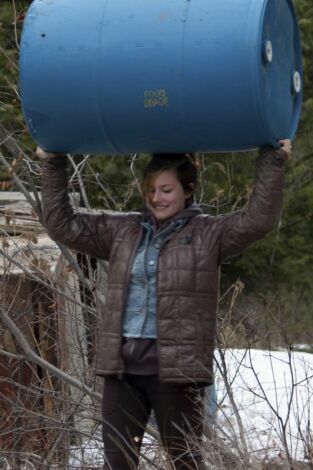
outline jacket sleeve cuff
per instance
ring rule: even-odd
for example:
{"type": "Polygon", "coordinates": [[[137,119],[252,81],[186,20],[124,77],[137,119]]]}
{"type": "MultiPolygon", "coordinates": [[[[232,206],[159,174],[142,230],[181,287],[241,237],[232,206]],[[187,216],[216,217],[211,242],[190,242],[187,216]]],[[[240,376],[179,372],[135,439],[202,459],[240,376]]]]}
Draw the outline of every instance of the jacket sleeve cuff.
{"type": "Polygon", "coordinates": [[[68,164],[68,159],[66,155],[67,154],[58,154],[58,156],[47,158],[42,160],[43,164],[43,167],[50,168],[66,168],[68,164]]]}
{"type": "Polygon", "coordinates": [[[265,159],[279,166],[284,166],[286,163],[288,159],[288,155],[283,149],[279,148],[278,149],[271,146],[263,146],[265,147],[261,147],[259,152],[260,158],[265,159]]]}

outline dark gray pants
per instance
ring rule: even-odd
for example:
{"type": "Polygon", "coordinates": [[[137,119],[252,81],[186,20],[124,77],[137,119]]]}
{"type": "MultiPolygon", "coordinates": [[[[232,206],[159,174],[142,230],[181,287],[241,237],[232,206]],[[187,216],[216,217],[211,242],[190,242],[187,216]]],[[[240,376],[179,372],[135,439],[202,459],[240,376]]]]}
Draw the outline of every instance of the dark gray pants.
{"type": "Polygon", "coordinates": [[[138,468],[139,455],[144,432],[152,409],[154,412],[164,448],[174,468],[181,470],[192,470],[200,468],[201,457],[199,452],[203,430],[203,399],[204,387],[200,385],[169,383],[160,382],[156,375],[144,376],[126,374],[122,380],[112,377],[105,377],[103,400],[103,437],[106,461],[104,469],[109,470],[132,470],[138,468]]]}

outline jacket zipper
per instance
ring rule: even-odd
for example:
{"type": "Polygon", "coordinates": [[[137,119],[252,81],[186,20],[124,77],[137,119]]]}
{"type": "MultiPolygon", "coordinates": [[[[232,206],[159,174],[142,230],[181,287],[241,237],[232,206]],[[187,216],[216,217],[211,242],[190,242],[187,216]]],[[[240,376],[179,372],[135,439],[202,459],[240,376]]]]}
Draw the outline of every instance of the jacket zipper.
{"type": "Polygon", "coordinates": [[[156,279],[156,319],[157,339],[156,344],[157,348],[158,364],[158,374],[160,381],[162,376],[161,372],[160,359],[160,352],[159,337],[160,339],[159,317],[158,313],[159,307],[158,285],[159,260],[160,260],[161,251],[164,246],[168,241],[172,240],[176,237],[177,237],[181,230],[187,224],[185,223],[177,230],[174,233],[172,232],[164,239],[160,246],[159,254],[157,262],[156,279]]]}
{"type": "MultiPolygon", "coordinates": [[[[147,249],[145,250],[144,263],[144,268],[145,278],[147,285],[146,309],[146,317],[143,325],[143,329],[144,329],[146,321],[147,321],[147,317],[149,302],[148,303],[150,293],[150,289],[149,280],[146,267],[146,262],[147,252],[150,246],[156,238],[160,236],[162,232],[167,230],[167,228],[165,228],[158,233],[154,234],[152,238],[148,243],[147,249]]],[[[155,275],[156,279],[156,295],[157,293],[157,284],[158,262],[161,249],[165,242],[170,238],[171,238],[172,233],[171,231],[168,235],[160,244],[159,250],[157,258],[156,269],[155,275]]],[[[156,318],[157,316],[157,310],[156,313],[156,318]]],[[[157,299],[157,294],[156,297],[157,299]]]]}
{"type": "Polygon", "coordinates": [[[163,248],[165,244],[173,238],[174,238],[176,234],[180,232],[180,230],[177,231],[179,232],[170,233],[163,241],[160,246],[159,253],[157,261],[156,274],[156,326],[157,334],[156,343],[158,362],[158,374],[159,380],[161,380],[161,376],[160,355],[160,349],[159,340],[160,336],[159,319],[158,310],[159,312],[159,306],[158,285],[159,262],[162,248],[163,248]]]}
{"type": "Polygon", "coordinates": [[[118,371],[117,376],[119,379],[123,379],[124,369],[124,365],[121,358],[122,356],[122,349],[123,327],[123,320],[125,312],[127,298],[128,290],[128,284],[130,275],[130,271],[135,257],[142,237],[143,231],[143,227],[141,226],[138,237],[134,246],[133,252],[129,258],[127,268],[125,272],[123,283],[123,295],[122,312],[122,316],[120,336],[121,340],[120,351],[120,356],[121,370],[118,371]]]}
{"type": "Polygon", "coordinates": [[[150,243],[152,243],[153,239],[153,237],[151,241],[148,241],[148,246],[146,246],[144,256],[144,273],[145,281],[147,288],[147,292],[145,306],[146,311],[145,312],[145,317],[142,328],[141,333],[143,332],[147,319],[148,313],[148,309],[149,301],[148,303],[149,298],[150,290],[149,280],[146,267],[147,253],[150,243]]]}
{"type": "Polygon", "coordinates": [[[160,353],[160,346],[159,342],[160,336],[160,332],[159,323],[160,321],[158,313],[159,309],[159,305],[158,286],[158,279],[159,265],[159,261],[161,253],[161,251],[166,242],[170,241],[170,237],[167,237],[163,242],[161,245],[157,262],[156,279],[156,324],[157,336],[156,345],[157,349],[158,365],[158,374],[159,380],[161,380],[161,376],[160,353]]]}

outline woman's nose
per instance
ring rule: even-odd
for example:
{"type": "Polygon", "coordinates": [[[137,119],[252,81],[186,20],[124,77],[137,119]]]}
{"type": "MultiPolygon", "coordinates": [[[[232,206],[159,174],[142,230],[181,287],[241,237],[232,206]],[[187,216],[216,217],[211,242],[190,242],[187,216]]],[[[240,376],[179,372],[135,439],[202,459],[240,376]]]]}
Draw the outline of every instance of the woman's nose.
{"type": "Polygon", "coordinates": [[[159,200],[160,196],[160,192],[156,190],[156,191],[153,192],[152,196],[152,200],[153,202],[157,202],[159,200]]]}

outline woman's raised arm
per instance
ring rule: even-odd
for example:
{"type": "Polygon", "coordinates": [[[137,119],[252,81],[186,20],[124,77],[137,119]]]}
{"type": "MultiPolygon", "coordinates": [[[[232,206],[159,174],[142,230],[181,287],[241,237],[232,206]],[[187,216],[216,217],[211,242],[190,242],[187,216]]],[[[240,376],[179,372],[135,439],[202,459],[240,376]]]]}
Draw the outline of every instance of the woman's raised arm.
{"type": "Polygon", "coordinates": [[[42,201],[44,225],[50,237],[54,240],[61,243],[74,250],[97,257],[97,258],[108,259],[115,230],[118,224],[119,214],[113,215],[109,215],[105,213],[97,214],[85,214],[77,211],[71,206],[68,190],[68,170],[67,172],[68,161],[66,155],[46,152],[39,148],[36,152],[38,156],[42,161],[42,201]]]}
{"type": "Polygon", "coordinates": [[[275,227],[281,214],[284,182],[285,165],[291,154],[291,141],[287,139],[279,141],[281,148],[277,149],[270,147],[261,148],[259,156],[256,162],[256,173],[255,184],[247,206],[243,209],[225,216],[221,218],[221,234],[220,259],[239,253],[253,242],[264,237],[275,227]]]}

